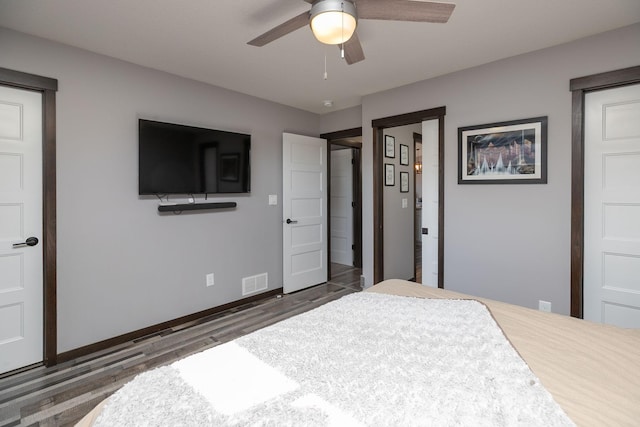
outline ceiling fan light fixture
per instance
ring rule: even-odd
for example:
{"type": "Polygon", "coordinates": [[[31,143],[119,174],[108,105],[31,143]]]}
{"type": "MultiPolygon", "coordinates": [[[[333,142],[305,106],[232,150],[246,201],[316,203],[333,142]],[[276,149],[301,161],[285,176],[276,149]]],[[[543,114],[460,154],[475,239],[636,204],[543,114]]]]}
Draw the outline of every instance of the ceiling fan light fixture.
{"type": "Polygon", "coordinates": [[[356,10],[354,5],[351,1],[345,0],[319,0],[313,3],[310,13],[310,25],[313,33],[317,40],[323,43],[335,45],[344,43],[350,39],[355,31],[357,25],[356,10]]]}

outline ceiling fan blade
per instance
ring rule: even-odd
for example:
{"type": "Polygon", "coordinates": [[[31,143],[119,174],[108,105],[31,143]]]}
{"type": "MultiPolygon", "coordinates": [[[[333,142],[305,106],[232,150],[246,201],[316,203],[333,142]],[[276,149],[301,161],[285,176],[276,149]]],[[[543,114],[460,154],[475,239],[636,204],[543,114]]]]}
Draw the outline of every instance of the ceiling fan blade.
{"type": "Polygon", "coordinates": [[[425,1],[397,0],[356,0],[357,14],[360,19],[369,19],[440,23],[446,23],[449,19],[455,7],[456,4],[425,1]]]}
{"type": "MultiPolygon", "coordinates": [[[[361,61],[365,59],[364,53],[361,44],[357,35],[355,32],[348,41],[344,43],[344,49],[345,61],[350,65],[361,61]]],[[[341,44],[337,46],[341,49],[341,44]]]]}
{"type": "Polygon", "coordinates": [[[250,41],[247,44],[254,46],[261,47],[271,42],[292,32],[309,24],[309,11],[302,13],[275,27],[261,35],[250,41]]]}

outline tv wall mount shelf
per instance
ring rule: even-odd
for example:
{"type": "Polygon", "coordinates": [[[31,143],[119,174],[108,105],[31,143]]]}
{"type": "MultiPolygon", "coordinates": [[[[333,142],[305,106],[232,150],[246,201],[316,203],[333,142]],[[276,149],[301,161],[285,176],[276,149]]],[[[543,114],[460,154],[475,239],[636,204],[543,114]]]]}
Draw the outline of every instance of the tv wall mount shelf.
{"type": "Polygon", "coordinates": [[[158,212],[178,212],[196,210],[226,209],[233,208],[237,206],[237,202],[212,202],[210,203],[198,203],[176,204],[162,204],[158,206],[158,212]]]}

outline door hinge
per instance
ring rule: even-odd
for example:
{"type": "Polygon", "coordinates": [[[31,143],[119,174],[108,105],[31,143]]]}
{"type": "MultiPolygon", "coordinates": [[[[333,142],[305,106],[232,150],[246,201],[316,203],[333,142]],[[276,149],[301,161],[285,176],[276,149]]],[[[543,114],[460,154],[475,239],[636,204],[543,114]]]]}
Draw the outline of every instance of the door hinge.
{"type": "Polygon", "coordinates": [[[352,209],[353,208],[355,208],[355,202],[351,202],[352,209]]]}
{"type": "Polygon", "coordinates": [[[355,250],[355,246],[353,243],[351,249],[354,250],[355,250]]]}

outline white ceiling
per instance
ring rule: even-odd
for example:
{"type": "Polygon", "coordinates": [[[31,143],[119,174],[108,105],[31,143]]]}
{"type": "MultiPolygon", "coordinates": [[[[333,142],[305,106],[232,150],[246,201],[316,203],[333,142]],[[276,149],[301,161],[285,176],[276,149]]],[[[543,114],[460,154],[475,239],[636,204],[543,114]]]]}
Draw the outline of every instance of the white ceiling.
{"type": "Polygon", "coordinates": [[[439,24],[363,20],[359,22],[358,33],[367,59],[350,67],[340,59],[338,47],[323,45],[316,41],[307,26],[261,48],[250,46],[245,42],[311,7],[301,0],[0,0],[0,26],[35,35],[135,63],[316,113],[324,113],[359,105],[362,96],[515,55],[540,49],[632,24],[640,21],[640,0],[455,0],[456,7],[448,24],[439,24]],[[329,79],[323,80],[325,53],[329,79]],[[323,100],[333,100],[333,108],[323,107],[323,100]]]}

